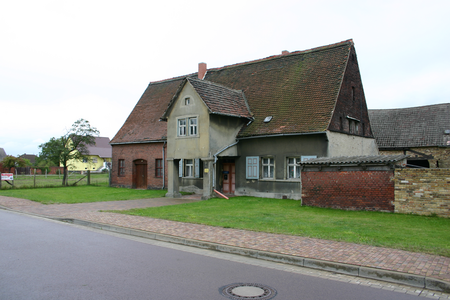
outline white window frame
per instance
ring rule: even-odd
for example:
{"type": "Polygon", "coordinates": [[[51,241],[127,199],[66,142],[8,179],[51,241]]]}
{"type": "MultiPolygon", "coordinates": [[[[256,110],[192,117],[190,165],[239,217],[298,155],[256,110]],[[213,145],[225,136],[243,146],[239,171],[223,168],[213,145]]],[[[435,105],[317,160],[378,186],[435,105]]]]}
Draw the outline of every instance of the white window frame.
{"type": "Polygon", "coordinates": [[[189,119],[188,117],[189,134],[189,136],[197,136],[198,132],[198,118],[196,117],[190,117],[189,119]]]}
{"type": "Polygon", "coordinates": [[[184,177],[194,177],[194,160],[192,159],[185,159],[185,164],[184,177]]]}
{"type": "Polygon", "coordinates": [[[198,132],[199,128],[198,123],[198,116],[194,116],[192,117],[188,117],[178,118],[177,121],[177,137],[194,137],[198,136],[198,132]]]}
{"type": "Polygon", "coordinates": [[[273,179],[275,175],[275,162],[273,157],[263,157],[261,160],[262,170],[262,174],[261,174],[263,179],[273,179]]]}
{"type": "Polygon", "coordinates": [[[189,106],[191,103],[191,98],[189,97],[185,97],[184,101],[184,105],[187,106],[189,106]]]}
{"type": "Polygon", "coordinates": [[[300,157],[287,157],[286,161],[287,165],[287,169],[286,167],[287,173],[287,179],[292,180],[300,179],[300,167],[299,163],[300,161],[300,157]],[[291,168],[293,172],[293,176],[291,176],[291,168]],[[293,160],[292,162],[289,160],[293,160]]]}
{"type": "Polygon", "coordinates": [[[177,135],[180,136],[186,136],[186,118],[181,118],[177,120],[177,135]]]}

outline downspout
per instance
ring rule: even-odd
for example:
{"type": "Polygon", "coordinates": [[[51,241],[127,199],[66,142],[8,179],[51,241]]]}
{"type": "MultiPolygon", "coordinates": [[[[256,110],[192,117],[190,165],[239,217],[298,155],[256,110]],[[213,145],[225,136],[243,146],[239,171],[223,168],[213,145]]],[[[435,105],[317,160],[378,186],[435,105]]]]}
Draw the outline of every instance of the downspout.
{"type": "Polygon", "coordinates": [[[232,144],[229,145],[225,147],[220,150],[215,154],[212,156],[214,156],[213,169],[213,189],[215,189],[215,168],[217,160],[218,160],[217,155],[221,153],[231,147],[235,145],[240,141],[238,140],[232,144]]]}
{"type": "Polygon", "coordinates": [[[162,174],[163,180],[162,189],[166,188],[165,187],[165,178],[166,180],[165,175],[165,153],[164,148],[166,144],[166,141],[164,141],[162,149],[162,174]]]}

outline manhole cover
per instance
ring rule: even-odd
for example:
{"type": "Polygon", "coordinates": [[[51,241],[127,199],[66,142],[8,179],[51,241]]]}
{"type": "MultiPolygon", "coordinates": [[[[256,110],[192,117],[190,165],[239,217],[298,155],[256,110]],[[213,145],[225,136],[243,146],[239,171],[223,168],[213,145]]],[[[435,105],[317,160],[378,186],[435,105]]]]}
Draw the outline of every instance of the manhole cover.
{"type": "Polygon", "coordinates": [[[253,299],[266,300],[271,299],[276,296],[277,293],[276,290],[268,286],[259,284],[251,283],[236,283],[227,285],[219,289],[220,294],[231,299],[236,300],[242,300],[253,299]]]}

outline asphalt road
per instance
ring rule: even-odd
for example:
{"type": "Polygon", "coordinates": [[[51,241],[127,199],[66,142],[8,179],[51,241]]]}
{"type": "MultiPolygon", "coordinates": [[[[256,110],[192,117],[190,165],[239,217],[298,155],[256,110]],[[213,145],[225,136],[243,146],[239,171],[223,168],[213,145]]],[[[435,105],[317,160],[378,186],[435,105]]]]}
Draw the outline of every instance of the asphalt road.
{"type": "Polygon", "coordinates": [[[418,299],[423,297],[358,285],[352,284],[228,260],[194,253],[176,249],[161,242],[157,245],[148,242],[144,239],[124,237],[86,229],[71,225],[0,210],[0,300],[39,299],[196,299],[220,300],[231,299],[222,295],[225,286],[237,283],[245,283],[241,287],[230,290],[243,299],[252,295],[260,295],[260,291],[270,291],[276,300],[291,299],[418,299]]]}

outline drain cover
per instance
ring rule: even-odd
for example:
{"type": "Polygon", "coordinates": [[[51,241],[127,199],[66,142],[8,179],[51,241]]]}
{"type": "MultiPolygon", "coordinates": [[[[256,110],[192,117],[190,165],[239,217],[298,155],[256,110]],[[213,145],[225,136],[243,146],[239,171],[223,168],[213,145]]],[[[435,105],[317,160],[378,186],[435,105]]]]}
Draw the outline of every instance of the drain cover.
{"type": "Polygon", "coordinates": [[[268,286],[259,284],[251,283],[235,283],[233,284],[227,285],[219,289],[220,294],[233,300],[245,300],[250,299],[267,300],[271,299],[276,296],[277,292],[276,290],[268,286]]]}

